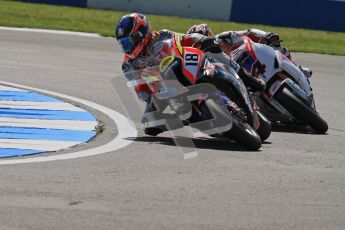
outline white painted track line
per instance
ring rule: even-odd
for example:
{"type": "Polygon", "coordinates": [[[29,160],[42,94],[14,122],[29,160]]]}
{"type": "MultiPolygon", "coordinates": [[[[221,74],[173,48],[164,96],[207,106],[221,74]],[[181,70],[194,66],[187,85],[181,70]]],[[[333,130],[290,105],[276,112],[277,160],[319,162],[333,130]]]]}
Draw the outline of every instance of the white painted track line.
{"type": "Polygon", "coordinates": [[[0,146],[3,148],[10,148],[25,149],[29,149],[47,151],[55,151],[63,149],[69,148],[74,145],[80,144],[80,142],[74,142],[56,141],[52,141],[34,140],[14,139],[0,139],[0,146]]]}
{"type": "Polygon", "coordinates": [[[86,121],[64,120],[51,120],[33,119],[11,118],[4,117],[0,117],[0,126],[21,127],[32,127],[41,128],[60,129],[64,129],[68,130],[72,128],[73,126],[73,130],[81,130],[86,131],[93,130],[97,124],[97,121],[86,121]]]}
{"type": "Polygon", "coordinates": [[[28,91],[16,88],[6,86],[0,85],[0,90],[3,91],[15,91],[26,92],[28,91]]]}
{"type": "Polygon", "coordinates": [[[0,108],[21,109],[28,109],[49,110],[61,110],[76,111],[85,112],[85,110],[71,104],[64,102],[43,102],[23,101],[1,101],[0,99],[0,108]]]}

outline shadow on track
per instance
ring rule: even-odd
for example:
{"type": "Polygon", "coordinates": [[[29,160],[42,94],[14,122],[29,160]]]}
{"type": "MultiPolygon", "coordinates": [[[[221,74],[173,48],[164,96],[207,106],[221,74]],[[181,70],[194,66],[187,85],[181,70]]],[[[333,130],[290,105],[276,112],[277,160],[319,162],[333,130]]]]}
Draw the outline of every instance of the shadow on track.
{"type": "Polygon", "coordinates": [[[309,126],[292,124],[280,124],[272,123],[272,131],[275,132],[280,132],[291,133],[302,134],[321,135],[327,135],[327,133],[325,134],[321,134],[317,133],[312,129],[309,126]]]}
{"type": "MultiPolygon", "coordinates": [[[[193,142],[196,148],[201,149],[208,149],[230,151],[251,152],[258,152],[262,151],[260,149],[257,151],[253,151],[249,150],[235,142],[230,140],[218,138],[192,138],[193,142]]],[[[140,137],[132,138],[127,138],[132,141],[141,142],[145,142],[159,144],[163,145],[176,146],[173,138],[169,137],[162,137],[142,136],[138,136],[140,137]]],[[[180,139],[184,137],[175,137],[176,139],[180,139]]],[[[265,142],[262,144],[270,144],[269,142],[265,142]]],[[[184,147],[190,147],[188,146],[181,146],[184,147]]],[[[183,141],[179,142],[183,144],[183,141]]]]}

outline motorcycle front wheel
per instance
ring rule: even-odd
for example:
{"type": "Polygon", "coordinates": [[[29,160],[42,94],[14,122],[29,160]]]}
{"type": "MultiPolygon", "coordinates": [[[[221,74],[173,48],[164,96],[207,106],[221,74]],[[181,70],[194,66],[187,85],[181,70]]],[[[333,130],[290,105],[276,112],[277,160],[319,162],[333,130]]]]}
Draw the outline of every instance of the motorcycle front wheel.
{"type": "MultiPolygon", "coordinates": [[[[219,135],[235,141],[242,146],[249,150],[258,150],[261,146],[262,142],[260,137],[256,132],[247,122],[242,120],[238,117],[236,115],[232,115],[232,120],[233,120],[231,129],[223,133],[221,133],[212,136],[217,136],[219,135]]],[[[208,99],[206,103],[203,103],[201,108],[203,112],[203,114],[207,116],[208,118],[212,118],[212,116],[210,112],[210,110],[217,110],[219,105],[224,106],[221,102],[219,103],[215,102],[214,100],[208,99]],[[204,106],[207,105],[206,107],[204,106]]]]}
{"type": "Polygon", "coordinates": [[[304,122],[317,132],[317,133],[322,134],[326,133],[328,129],[328,125],[326,121],[325,121],[319,116],[317,112],[312,109],[305,104],[292,93],[289,89],[284,87],[283,90],[282,90],[275,95],[275,99],[290,113],[296,118],[301,120],[304,122]]]}
{"type": "Polygon", "coordinates": [[[260,137],[252,127],[247,123],[242,121],[236,117],[234,116],[232,128],[227,132],[222,135],[224,135],[229,138],[234,140],[249,150],[258,150],[261,146],[262,142],[260,137]]]}

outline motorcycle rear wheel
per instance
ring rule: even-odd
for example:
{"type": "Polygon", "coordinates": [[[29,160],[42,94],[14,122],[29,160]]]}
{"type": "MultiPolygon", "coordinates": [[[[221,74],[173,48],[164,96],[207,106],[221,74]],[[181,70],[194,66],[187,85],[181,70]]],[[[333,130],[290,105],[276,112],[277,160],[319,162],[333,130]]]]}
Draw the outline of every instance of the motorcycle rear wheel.
{"type": "Polygon", "coordinates": [[[271,134],[272,127],[271,126],[271,122],[259,111],[257,111],[258,116],[260,124],[259,128],[257,129],[257,133],[258,133],[262,141],[266,140],[271,134]]]}

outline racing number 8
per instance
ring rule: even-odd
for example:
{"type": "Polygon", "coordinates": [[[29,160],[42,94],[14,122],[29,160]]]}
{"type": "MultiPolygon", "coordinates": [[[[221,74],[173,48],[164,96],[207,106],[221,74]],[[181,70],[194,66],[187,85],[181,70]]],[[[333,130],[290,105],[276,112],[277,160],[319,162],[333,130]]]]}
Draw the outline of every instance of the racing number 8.
{"type": "Polygon", "coordinates": [[[193,54],[187,53],[185,56],[185,62],[186,60],[185,64],[186,66],[189,65],[197,66],[198,64],[199,59],[199,55],[195,54],[193,54]]]}

